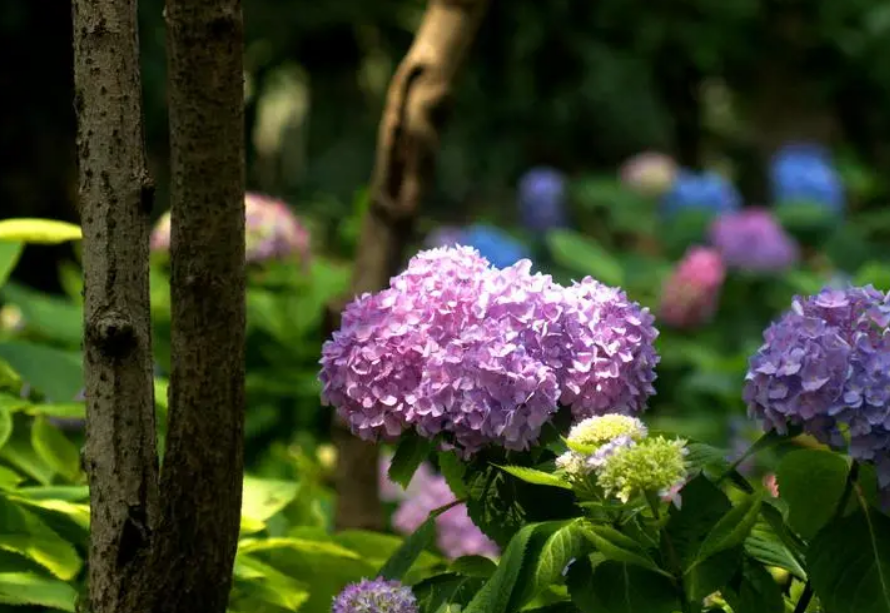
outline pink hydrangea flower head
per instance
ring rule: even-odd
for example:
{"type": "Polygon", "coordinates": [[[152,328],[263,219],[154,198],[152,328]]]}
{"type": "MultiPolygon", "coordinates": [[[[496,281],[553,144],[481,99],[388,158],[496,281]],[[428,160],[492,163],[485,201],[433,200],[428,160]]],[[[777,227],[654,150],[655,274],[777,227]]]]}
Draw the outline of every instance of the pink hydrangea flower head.
{"type": "MultiPolygon", "coordinates": [[[[245,197],[245,253],[247,262],[256,263],[276,259],[283,259],[296,256],[304,263],[308,263],[311,256],[309,232],[283,201],[259,194],[247,193],[245,197]]],[[[165,252],[170,250],[171,216],[169,210],[157,222],[150,238],[150,247],[152,251],[165,252]]]]}
{"type": "Polygon", "coordinates": [[[659,333],[653,325],[654,319],[649,310],[630,300],[622,290],[608,286],[588,277],[566,289],[561,324],[562,353],[560,373],[561,389],[560,403],[571,407],[576,420],[607,413],[635,414],[644,410],[649,397],[655,393],[653,383],[656,378],[655,367],[659,360],[653,344],[659,333]]]}
{"type": "Polygon", "coordinates": [[[728,267],[751,271],[766,272],[782,271],[794,265],[799,257],[799,248],[795,240],[787,234],[780,224],[768,209],[761,207],[750,207],[736,212],[726,213],[714,220],[709,232],[711,243],[721,252],[724,262],[728,267]]]}
{"type": "Polygon", "coordinates": [[[656,198],[666,193],[672,184],[678,172],[678,166],[672,158],[662,153],[654,152],[643,152],[632,157],[622,164],[619,173],[622,182],[629,188],[645,196],[656,198]]]}
{"type": "Polygon", "coordinates": [[[660,318],[668,324],[676,328],[692,328],[702,325],[711,319],[717,308],[720,293],[725,277],[725,269],[721,255],[717,250],[698,246],[690,248],[666,282],[662,295],[659,313],[660,318]]]}

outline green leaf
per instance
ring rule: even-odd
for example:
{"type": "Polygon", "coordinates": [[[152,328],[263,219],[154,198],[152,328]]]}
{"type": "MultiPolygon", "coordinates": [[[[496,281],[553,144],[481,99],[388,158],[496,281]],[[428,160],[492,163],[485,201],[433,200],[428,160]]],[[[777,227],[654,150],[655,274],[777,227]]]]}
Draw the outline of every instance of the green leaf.
{"type": "Polygon", "coordinates": [[[469,577],[451,573],[446,573],[423,580],[411,588],[417,600],[420,613],[437,613],[447,610],[448,605],[465,606],[484,584],[484,579],[476,577],[469,577]]]}
{"type": "Polygon", "coordinates": [[[404,540],[402,545],[387,561],[380,570],[378,575],[391,580],[401,580],[424,550],[431,546],[436,536],[436,514],[431,514],[417,530],[404,540]]]}
{"type": "Polygon", "coordinates": [[[503,466],[495,465],[501,469],[527,483],[538,485],[556,487],[564,489],[572,490],[572,486],[556,475],[531,468],[518,466],[503,466]]]}
{"type": "Polygon", "coordinates": [[[510,610],[525,604],[552,585],[562,583],[564,570],[572,560],[585,555],[591,550],[589,542],[585,539],[580,525],[574,521],[568,524],[556,523],[555,528],[539,529],[540,535],[546,539],[540,548],[535,546],[534,539],[530,542],[516,596],[511,602],[510,610]]]}
{"type": "Polygon", "coordinates": [[[702,544],[695,563],[700,564],[715,554],[739,546],[744,542],[758,518],[762,502],[760,496],[749,496],[745,498],[722,517],[709,533],[702,544]]]}
{"type": "Polygon", "coordinates": [[[70,352],[28,342],[11,341],[0,343],[0,358],[8,362],[23,379],[55,401],[66,402],[74,399],[83,386],[83,374],[82,357],[80,352],[70,352]]]}
{"type": "Polygon", "coordinates": [[[578,274],[589,275],[608,285],[623,285],[624,277],[624,272],[619,261],[593,239],[585,237],[574,231],[561,229],[548,231],[546,241],[553,258],[556,263],[578,274]]]}
{"type": "Polygon", "coordinates": [[[693,566],[683,575],[683,582],[688,599],[700,601],[710,594],[723,588],[730,579],[739,572],[743,558],[743,548],[739,546],[732,549],[726,549],[709,557],[705,563],[693,566]]]}
{"type": "Polygon", "coordinates": [[[33,416],[41,416],[74,420],[84,420],[86,417],[86,406],[85,402],[73,402],[69,403],[49,403],[30,404],[24,407],[25,414],[33,416]]]}
{"type": "Polygon", "coordinates": [[[77,482],[83,479],[83,474],[80,467],[80,453],[77,447],[57,428],[51,424],[43,417],[37,417],[34,421],[31,431],[31,440],[33,448],[46,463],[67,480],[71,482],[77,482]]]}
{"type": "Polygon", "coordinates": [[[0,549],[23,555],[44,567],[60,579],[67,580],[74,578],[82,567],[82,562],[73,546],[57,534],[31,512],[12,502],[5,496],[0,493],[0,549]]]}
{"type": "Polygon", "coordinates": [[[0,405],[0,449],[4,446],[11,436],[13,429],[13,422],[12,417],[8,409],[0,405]]]}
{"type": "Polygon", "coordinates": [[[489,578],[496,570],[497,566],[491,559],[481,556],[463,556],[456,559],[449,566],[447,571],[469,577],[489,578]]]}
{"type": "Polygon", "coordinates": [[[0,573],[0,603],[5,604],[23,606],[37,606],[74,613],[76,600],[78,595],[76,590],[65,582],[49,578],[40,577],[32,573],[13,572],[15,573],[0,573]]]}
{"type": "Polygon", "coordinates": [[[246,555],[238,555],[236,559],[234,569],[234,584],[230,600],[230,607],[242,608],[246,611],[262,610],[257,603],[268,604],[290,611],[297,610],[309,599],[309,591],[304,583],[294,580],[272,567],[246,555]]]}
{"type": "Polygon", "coordinates": [[[29,428],[27,422],[31,419],[24,416],[19,416],[14,420],[18,422],[6,444],[0,450],[0,458],[42,485],[49,485],[56,473],[37,453],[31,444],[29,428]]]}
{"type": "Polygon", "coordinates": [[[731,606],[734,613],[784,613],[785,609],[784,600],[779,586],[770,574],[761,565],[745,560],[739,582],[720,591],[731,606]]]}
{"type": "Polygon", "coordinates": [[[81,240],[82,232],[79,226],[66,222],[54,220],[30,218],[15,218],[0,221],[0,241],[10,241],[37,244],[57,244],[74,240],[81,240]]]}
{"type": "Polygon", "coordinates": [[[834,613],[890,613],[890,518],[864,505],[860,510],[852,515],[831,521],[816,536],[811,542],[807,557],[809,574],[815,593],[825,609],[834,613]]]}
{"type": "Polygon", "coordinates": [[[768,522],[757,522],[745,542],[745,550],[748,555],[766,565],[781,568],[786,570],[801,580],[805,581],[807,577],[806,573],[798,559],[785,544],[768,522]]]}
{"type": "Polygon", "coordinates": [[[568,584],[573,603],[584,613],[673,613],[680,609],[676,590],[670,579],[636,566],[608,560],[598,564],[590,576],[590,564],[587,560],[576,562],[569,571],[568,584]]]}
{"type": "MultiPolygon", "coordinates": [[[[348,530],[335,533],[332,537],[335,542],[353,551],[363,557],[365,561],[378,567],[383,565],[404,543],[404,539],[395,535],[363,530],[348,530]]],[[[439,556],[427,551],[423,551],[412,566],[412,573],[416,570],[427,569],[441,565],[443,561],[439,556]]]]}
{"type": "Polygon", "coordinates": [[[249,529],[257,525],[261,531],[265,526],[265,522],[283,509],[295,499],[299,490],[299,484],[291,481],[279,481],[245,476],[243,485],[242,508],[242,531],[245,527],[245,519],[250,532],[259,531],[249,529]]]}
{"type": "MultiPolygon", "coordinates": [[[[700,475],[690,481],[683,489],[683,505],[681,509],[671,506],[669,521],[665,528],[665,535],[670,537],[671,545],[684,569],[693,563],[705,539],[711,530],[732,507],[725,494],[704,476],[700,475]]],[[[666,549],[663,541],[662,549],[666,549]]]]}
{"type": "Polygon", "coordinates": [[[41,293],[15,283],[9,282],[0,293],[4,300],[20,308],[29,329],[38,332],[41,336],[70,345],[77,347],[81,344],[83,333],[83,312],[82,307],[69,301],[41,293]]]}
{"type": "Polygon", "coordinates": [[[439,469],[449,486],[452,492],[456,498],[461,499],[466,498],[468,494],[466,485],[463,480],[466,472],[466,466],[454,452],[447,452],[443,451],[438,454],[439,469]]]}
{"type": "Polygon", "coordinates": [[[23,242],[13,241],[0,241],[0,287],[4,286],[19,260],[24,246],[23,242]]]}
{"type": "Polygon", "coordinates": [[[782,500],[786,501],[789,507],[788,524],[806,539],[811,539],[831,518],[844,490],[849,469],[846,460],[838,454],[828,451],[812,449],[791,451],[783,457],[778,467],[776,475],[782,500]]]}
{"type": "Polygon", "coordinates": [[[642,567],[652,571],[670,576],[659,567],[641,544],[610,526],[602,525],[589,525],[584,528],[584,534],[591,540],[598,550],[606,559],[642,567]]]}
{"type": "Polygon", "coordinates": [[[418,467],[428,458],[434,447],[433,441],[414,435],[407,435],[400,440],[388,472],[389,480],[405,488],[409,485],[418,467]]]}
{"type": "Polygon", "coordinates": [[[502,555],[496,571],[489,580],[470,602],[462,613],[507,613],[509,604],[518,579],[520,574],[528,545],[538,525],[533,524],[524,527],[515,535],[502,555]]]}

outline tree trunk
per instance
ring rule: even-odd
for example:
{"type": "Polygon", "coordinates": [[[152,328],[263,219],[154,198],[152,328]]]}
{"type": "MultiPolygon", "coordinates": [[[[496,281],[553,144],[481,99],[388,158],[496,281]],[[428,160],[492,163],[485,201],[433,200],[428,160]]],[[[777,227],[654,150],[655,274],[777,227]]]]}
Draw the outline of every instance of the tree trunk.
{"type": "Polygon", "coordinates": [[[83,256],[85,291],[84,332],[84,359],[87,408],[87,441],[83,455],[91,492],[91,528],[89,580],[92,613],[120,613],[135,610],[136,586],[144,574],[152,527],[158,511],[157,468],[152,372],[149,297],[148,241],[152,191],[145,163],[135,0],[77,0],[73,3],[75,96],[78,116],[78,143],[80,202],[83,231],[83,256]]]}
{"type": "Polygon", "coordinates": [[[172,229],[171,236],[172,366],[166,449],[161,478],[161,514],[153,556],[154,612],[225,613],[239,531],[243,473],[245,282],[243,20],[240,0],[166,0],[170,124],[172,229]]]}
{"type": "MultiPolygon", "coordinates": [[[[488,0],[430,0],[413,44],[394,75],[389,90],[379,133],[375,169],[371,184],[370,205],[362,226],[350,295],[381,290],[400,268],[420,202],[433,176],[441,131],[447,120],[456,75],[467,54],[488,4],[488,0]]],[[[338,498],[336,525],[338,529],[362,528],[369,529],[381,528],[383,524],[378,492],[376,447],[349,435],[335,419],[334,438],[339,450],[336,483],[338,498]]]]}

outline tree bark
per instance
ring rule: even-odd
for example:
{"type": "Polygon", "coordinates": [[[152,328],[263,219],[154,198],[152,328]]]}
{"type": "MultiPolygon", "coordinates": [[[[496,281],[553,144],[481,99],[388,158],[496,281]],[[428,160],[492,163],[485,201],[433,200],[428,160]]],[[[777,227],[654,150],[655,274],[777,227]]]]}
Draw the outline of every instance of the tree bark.
{"type": "Polygon", "coordinates": [[[149,295],[148,243],[152,190],[145,163],[138,48],[136,0],[75,0],[73,4],[75,96],[78,122],[79,194],[84,238],[83,255],[85,289],[84,332],[84,359],[87,408],[87,439],[83,457],[91,492],[91,528],[89,578],[91,609],[94,613],[118,613],[134,610],[135,586],[143,578],[152,527],[158,511],[157,462],[152,374],[149,295]]]}
{"type": "MultiPolygon", "coordinates": [[[[375,168],[371,183],[370,207],[363,221],[350,295],[381,290],[400,269],[420,202],[433,176],[441,132],[448,118],[455,78],[466,56],[487,8],[488,0],[430,0],[412,46],[392,78],[379,131],[375,168]]],[[[362,528],[371,529],[381,528],[383,524],[378,492],[376,447],[353,437],[335,420],[333,437],[338,446],[338,467],[336,477],[338,504],[335,523],[338,529],[362,528]]],[[[336,327],[338,317],[332,317],[332,324],[336,327]]]]}
{"type": "Polygon", "coordinates": [[[243,24],[241,0],[166,0],[171,159],[171,241],[172,363],[166,448],[161,477],[161,513],[153,555],[152,580],[155,595],[151,610],[156,613],[225,613],[240,527],[243,468],[245,300],[245,269],[243,24]]]}

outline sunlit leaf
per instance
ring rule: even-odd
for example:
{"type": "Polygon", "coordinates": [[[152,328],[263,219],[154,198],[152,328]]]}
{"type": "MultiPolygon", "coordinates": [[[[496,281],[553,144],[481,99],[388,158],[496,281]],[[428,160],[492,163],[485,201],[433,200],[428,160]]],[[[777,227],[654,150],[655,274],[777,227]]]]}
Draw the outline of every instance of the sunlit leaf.
{"type": "Polygon", "coordinates": [[[0,221],[0,241],[10,241],[39,244],[55,244],[82,239],[82,232],[79,226],[66,222],[55,220],[31,218],[15,218],[0,221]]]}

